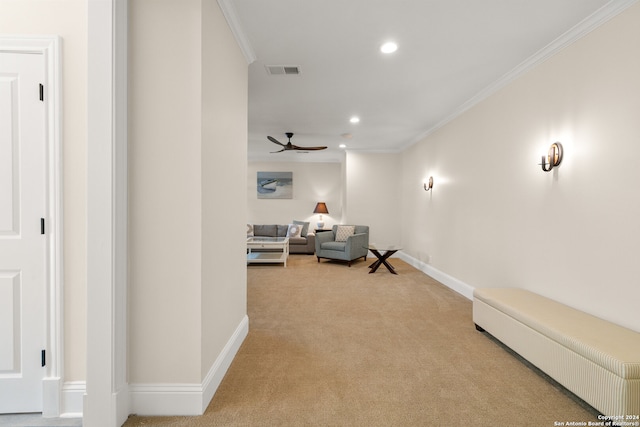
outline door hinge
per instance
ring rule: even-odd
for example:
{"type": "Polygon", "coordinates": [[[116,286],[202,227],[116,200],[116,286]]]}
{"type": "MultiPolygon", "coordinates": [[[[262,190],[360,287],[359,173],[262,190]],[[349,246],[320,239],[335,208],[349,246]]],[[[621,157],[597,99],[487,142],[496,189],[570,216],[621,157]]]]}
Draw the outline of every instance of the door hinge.
{"type": "Polygon", "coordinates": [[[43,84],[39,84],[39,97],[40,101],[44,101],[44,86],[43,84]]]}
{"type": "Polygon", "coordinates": [[[44,235],[45,233],[45,219],[43,218],[42,217],[40,222],[41,228],[41,234],[44,235]]]}
{"type": "Polygon", "coordinates": [[[41,350],[41,365],[43,368],[46,364],[46,350],[42,349],[44,350],[41,350]]]}

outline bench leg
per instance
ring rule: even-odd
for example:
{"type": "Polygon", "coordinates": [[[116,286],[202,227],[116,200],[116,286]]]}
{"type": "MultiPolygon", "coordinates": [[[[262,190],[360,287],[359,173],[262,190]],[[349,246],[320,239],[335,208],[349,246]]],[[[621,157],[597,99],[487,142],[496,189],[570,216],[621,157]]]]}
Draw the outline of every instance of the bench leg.
{"type": "Polygon", "coordinates": [[[485,330],[481,327],[479,325],[475,324],[475,327],[477,331],[481,332],[485,332],[485,330]]]}

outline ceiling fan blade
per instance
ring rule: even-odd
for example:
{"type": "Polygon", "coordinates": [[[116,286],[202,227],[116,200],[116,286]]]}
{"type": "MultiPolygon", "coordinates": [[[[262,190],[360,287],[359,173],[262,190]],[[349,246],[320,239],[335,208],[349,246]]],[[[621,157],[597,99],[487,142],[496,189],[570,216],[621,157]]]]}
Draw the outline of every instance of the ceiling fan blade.
{"type": "Polygon", "coordinates": [[[327,148],[327,146],[323,146],[307,147],[293,145],[292,148],[296,150],[310,151],[319,150],[323,150],[327,148]]]}
{"type": "Polygon", "coordinates": [[[312,151],[323,150],[327,148],[327,146],[322,146],[306,147],[294,145],[291,142],[291,138],[294,134],[291,132],[287,132],[286,135],[289,140],[286,144],[282,143],[271,136],[267,136],[268,140],[284,148],[280,149],[282,150],[271,152],[272,153],[279,153],[284,151],[295,150],[299,152],[305,152],[312,151]]]}
{"type": "Polygon", "coordinates": [[[284,147],[287,145],[280,142],[274,138],[270,136],[267,136],[268,139],[272,142],[276,144],[280,145],[284,147]]]}

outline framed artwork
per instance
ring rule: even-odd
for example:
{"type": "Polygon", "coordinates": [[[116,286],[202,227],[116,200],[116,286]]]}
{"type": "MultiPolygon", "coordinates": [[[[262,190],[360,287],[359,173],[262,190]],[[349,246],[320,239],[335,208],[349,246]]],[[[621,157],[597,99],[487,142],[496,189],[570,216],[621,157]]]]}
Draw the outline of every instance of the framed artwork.
{"type": "Polygon", "coordinates": [[[293,199],[293,183],[292,172],[257,172],[257,199],[293,199]]]}

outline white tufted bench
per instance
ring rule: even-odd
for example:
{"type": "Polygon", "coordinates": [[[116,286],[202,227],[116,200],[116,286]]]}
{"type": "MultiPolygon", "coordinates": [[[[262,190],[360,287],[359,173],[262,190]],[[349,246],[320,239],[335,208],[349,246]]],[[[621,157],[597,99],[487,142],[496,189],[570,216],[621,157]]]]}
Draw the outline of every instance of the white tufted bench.
{"type": "Polygon", "coordinates": [[[505,288],[479,288],[474,290],[473,311],[473,320],[478,330],[485,330],[602,413],[609,416],[640,414],[640,334],[631,330],[585,313],[523,289],[505,288]]]}

